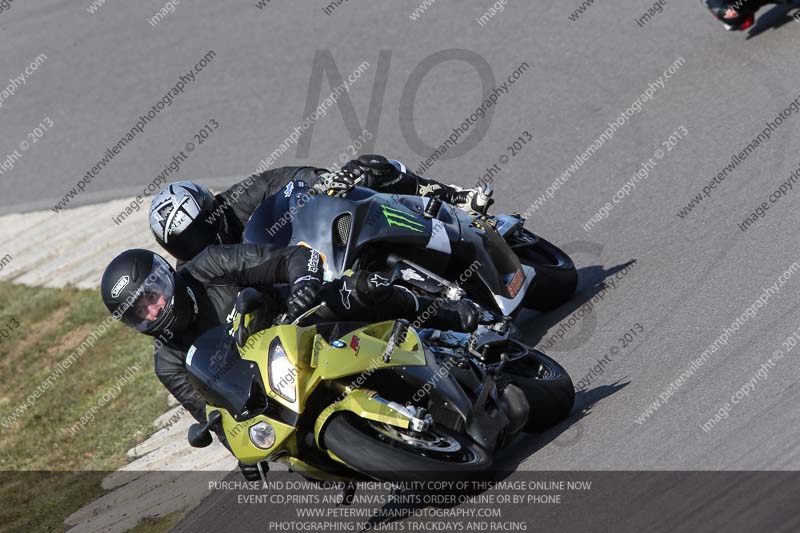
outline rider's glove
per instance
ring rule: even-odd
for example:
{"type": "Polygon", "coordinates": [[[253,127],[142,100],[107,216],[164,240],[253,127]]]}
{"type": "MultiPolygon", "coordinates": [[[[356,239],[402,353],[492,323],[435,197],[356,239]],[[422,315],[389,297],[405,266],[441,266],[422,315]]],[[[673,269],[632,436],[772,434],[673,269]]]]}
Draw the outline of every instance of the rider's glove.
{"type": "Polygon", "coordinates": [[[362,155],[357,159],[349,161],[337,171],[323,174],[318,178],[314,188],[326,195],[331,191],[335,193],[347,192],[357,184],[372,189],[379,190],[384,187],[394,184],[400,176],[401,172],[383,156],[377,155],[362,155]]]}
{"type": "Polygon", "coordinates": [[[456,206],[463,209],[468,212],[475,214],[485,214],[488,209],[495,201],[492,199],[493,189],[490,184],[486,184],[481,187],[461,190],[454,194],[453,203],[456,206]]]}
{"type": "Polygon", "coordinates": [[[320,291],[322,284],[318,279],[315,279],[311,276],[306,276],[295,281],[293,285],[289,296],[287,300],[287,320],[292,321],[320,302],[320,291]]]}
{"type": "Polygon", "coordinates": [[[357,181],[363,174],[357,166],[350,167],[346,166],[335,172],[328,172],[320,175],[314,185],[314,189],[323,194],[339,194],[347,192],[355,186],[357,181]]]}
{"type": "Polygon", "coordinates": [[[381,155],[371,154],[361,155],[358,159],[349,161],[343,168],[352,171],[358,169],[364,176],[363,185],[369,188],[379,190],[396,183],[400,176],[401,172],[385,157],[381,155]]]}

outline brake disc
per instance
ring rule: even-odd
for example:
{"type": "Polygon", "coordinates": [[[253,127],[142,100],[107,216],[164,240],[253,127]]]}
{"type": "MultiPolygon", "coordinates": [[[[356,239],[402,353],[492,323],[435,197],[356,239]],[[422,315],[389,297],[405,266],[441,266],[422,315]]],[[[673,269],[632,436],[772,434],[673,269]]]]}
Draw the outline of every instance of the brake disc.
{"type": "Polygon", "coordinates": [[[386,437],[420,449],[441,453],[452,453],[460,451],[462,448],[460,442],[454,438],[447,435],[439,435],[430,431],[430,430],[418,433],[416,435],[407,433],[394,426],[383,423],[375,423],[369,420],[369,425],[380,434],[386,437]]]}

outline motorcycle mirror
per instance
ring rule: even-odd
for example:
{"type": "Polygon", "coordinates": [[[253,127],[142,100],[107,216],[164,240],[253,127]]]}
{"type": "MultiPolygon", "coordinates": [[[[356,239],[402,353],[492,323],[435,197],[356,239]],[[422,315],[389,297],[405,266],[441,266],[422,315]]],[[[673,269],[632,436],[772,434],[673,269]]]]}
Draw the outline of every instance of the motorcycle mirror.
{"type": "Polygon", "coordinates": [[[213,410],[208,416],[207,428],[211,428],[218,425],[222,420],[222,414],[217,410],[213,410]]]}
{"type": "Polygon", "coordinates": [[[235,303],[235,308],[237,312],[243,315],[252,312],[265,304],[265,298],[263,294],[256,289],[251,287],[247,287],[240,291],[237,296],[235,303]]]}
{"type": "Polygon", "coordinates": [[[189,444],[193,447],[198,448],[203,448],[209,446],[213,440],[209,430],[205,427],[198,423],[196,423],[189,426],[188,437],[189,444]]]}
{"type": "Polygon", "coordinates": [[[189,429],[188,436],[189,443],[192,447],[201,448],[205,447],[211,444],[212,438],[210,430],[221,422],[222,416],[220,412],[214,409],[208,416],[207,424],[203,425],[198,423],[192,424],[189,429]]]}
{"type": "Polygon", "coordinates": [[[248,328],[242,324],[236,329],[234,336],[236,344],[239,348],[243,348],[246,344],[250,334],[248,328]]]}

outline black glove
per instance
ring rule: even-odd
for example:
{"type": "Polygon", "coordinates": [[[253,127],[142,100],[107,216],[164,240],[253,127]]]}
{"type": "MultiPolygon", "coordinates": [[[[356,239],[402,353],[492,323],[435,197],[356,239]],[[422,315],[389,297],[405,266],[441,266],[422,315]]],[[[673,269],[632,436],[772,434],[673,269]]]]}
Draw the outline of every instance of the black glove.
{"type": "Polygon", "coordinates": [[[351,171],[358,168],[364,175],[362,185],[372,189],[379,190],[385,187],[398,183],[402,178],[400,170],[390,163],[388,159],[381,155],[368,154],[360,156],[357,160],[352,160],[346,164],[343,168],[351,171]]]}
{"type": "Polygon", "coordinates": [[[289,296],[287,300],[287,308],[286,319],[290,322],[294,320],[306,311],[319,303],[320,299],[320,291],[322,284],[318,279],[311,279],[309,276],[304,279],[297,280],[293,285],[289,296]]]}
{"type": "Polygon", "coordinates": [[[336,194],[341,195],[349,191],[355,186],[358,179],[364,177],[363,173],[357,165],[347,166],[351,164],[349,163],[338,171],[325,173],[319,176],[314,185],[314,189],[323,194],[336,194]]]}
{"type": "Polygon", "coordinates": [[[340,170],[321,175],[318,179],[315,188],[327,195],[331,191],[341,194],[348,191],[356,185],[356,180],[360,180],[358,184],[371,189],[379,190],[384,186],[390,186],[401,178],[400,171],[383,156],[367,154],[345,164],[340,170]]]}

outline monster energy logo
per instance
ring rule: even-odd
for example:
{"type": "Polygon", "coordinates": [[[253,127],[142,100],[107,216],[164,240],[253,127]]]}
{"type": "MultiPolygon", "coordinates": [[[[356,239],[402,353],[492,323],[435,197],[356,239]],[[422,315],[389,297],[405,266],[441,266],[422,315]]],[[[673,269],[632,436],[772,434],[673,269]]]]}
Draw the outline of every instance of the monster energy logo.
{"type": "Polygon", "coordinates": [[[391,226],[396,226],[405,228],[419,232],[424,232],[425,225],[416,219],[415,215],[389,206],[385,204],[381,206],[383,214],[387,222],[391,226]]]}

